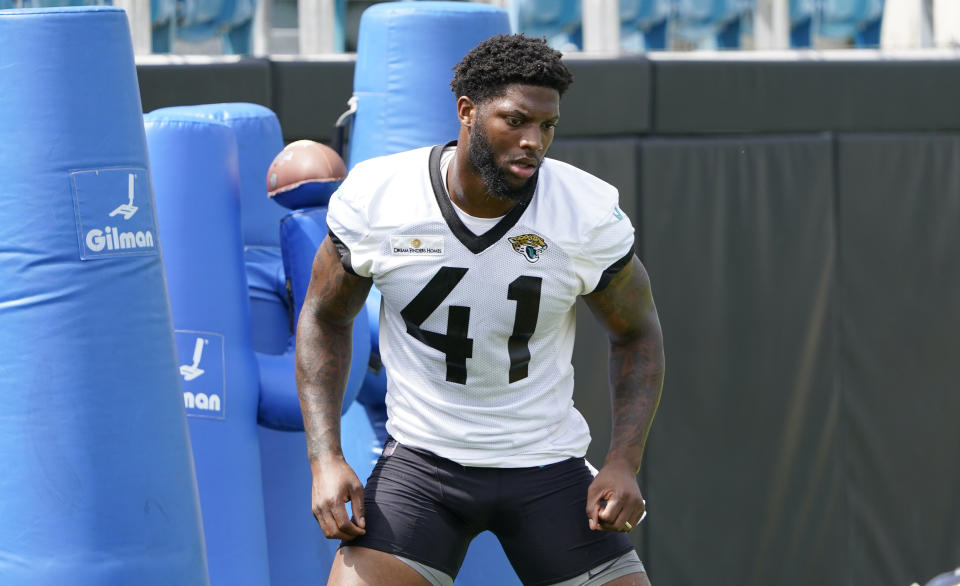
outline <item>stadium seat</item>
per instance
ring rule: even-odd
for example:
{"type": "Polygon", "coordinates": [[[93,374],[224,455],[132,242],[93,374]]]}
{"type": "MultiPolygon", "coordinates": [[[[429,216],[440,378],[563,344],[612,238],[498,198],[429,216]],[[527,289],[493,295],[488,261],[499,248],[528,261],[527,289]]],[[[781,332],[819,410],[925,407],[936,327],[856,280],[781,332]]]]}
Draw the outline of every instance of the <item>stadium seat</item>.
{"type": "Polygon", "coordinates": [[[0,9],[37,8],[52,8],[82,6],[110,6],[113,4],[112,0],[0,0],[0,9]]]}
{"type": "Polygon", "coordinates": [[[155,53],[169,53],[171,49],[173,32],[176,18],[176,11],[177,5],[176,0],[151,0],[151,19],[152,31],[151,35],[152,51],[155,53]]]}
{"type": "Polygon", "coordinates": [[[581,0],[516,0],[512,5],[517,30],[529,36],[545,37],[550,46],[560,50],[577,50],[582,48],[582,29],[581,0]]]}
{"type": "Polygon", "coordinates": [[[822,37],[831,39],[848,40],[855,46],[862,48],[879,46],[881,22],[884,4],[883,0],[820,0],[821,9],[816,34],[822,37]]]}
{"type": "Polygon", "coordinates": [[[675,13],[674,26],[674,33],[677,38],[700,48],[739,48],[741,27],[744,15],[747,10],[747,4],[742,0],[674,0],[675,13]]]}
{"type": "Polygon", "coordinates": [[[884,0],[790,0],[791,48],[812,47],[816,38],[838,41],[862,48],[879,47],[884,0]]]}
{"type": "Polygon", "coordinates": [[[790,0],[789,7],[790,35],[790,46],[793,48],[806,48],[812,46],[813,24],[816,11],[816,4],[817,0],[790,0]]]}
{"type": "Polygon", "coordinates": [[[252,42],[251,36],[253,19],[257,0],[179,0],[178,22],[175,31],[176,37],[185,41],[198,42],[220,37],[224,40],[223,49],[225,54],[250,54],[252,42]]]}
{"type": "Polygon", "coordinates": [[[620,45],[623,50],[628,51],[663,50],[667,48],[667,31],[669,18],[671,14],[671,0],[620,0],[619,8],[621,28],[620,45]]]}

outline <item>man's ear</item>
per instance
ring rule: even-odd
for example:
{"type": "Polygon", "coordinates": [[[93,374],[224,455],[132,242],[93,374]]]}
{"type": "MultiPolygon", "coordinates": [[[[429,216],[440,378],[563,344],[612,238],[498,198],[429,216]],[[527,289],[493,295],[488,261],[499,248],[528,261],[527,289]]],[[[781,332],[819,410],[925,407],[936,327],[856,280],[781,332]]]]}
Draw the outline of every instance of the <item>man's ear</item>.
{"type": "Polygon", "coordinates": [[[475,121],[477,113],[477,106],[468,96],[460,96],[457,101],[457,107],[458,117],[461,124],[466,127],[471,127],[475,121]]]}

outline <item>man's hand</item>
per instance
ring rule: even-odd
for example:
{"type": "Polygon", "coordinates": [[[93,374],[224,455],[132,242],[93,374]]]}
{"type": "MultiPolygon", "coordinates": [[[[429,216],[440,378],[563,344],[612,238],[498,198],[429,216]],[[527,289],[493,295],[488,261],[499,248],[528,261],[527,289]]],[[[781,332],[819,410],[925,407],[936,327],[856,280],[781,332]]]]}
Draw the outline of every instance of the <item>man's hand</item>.
{"type": "Polygon", "coordinates": [[[327,538],[349,540],[365,533],[363,486],[353,470],[340,456],[321,463],[317,462],[310,463],[313,470],[312,511],[327,538]],[[352,502],[353,520],[347,517],[345,503],[352,502]]]}
{"type": "Polygon", "coordinates": [[[645,512],[644,500],[638,487],[635,472],[627,462],[608,462],[601,469],[589,487],[588,491],[586,512],[589,519],[590,530],[627,532],[637,525],[645,512]]]}

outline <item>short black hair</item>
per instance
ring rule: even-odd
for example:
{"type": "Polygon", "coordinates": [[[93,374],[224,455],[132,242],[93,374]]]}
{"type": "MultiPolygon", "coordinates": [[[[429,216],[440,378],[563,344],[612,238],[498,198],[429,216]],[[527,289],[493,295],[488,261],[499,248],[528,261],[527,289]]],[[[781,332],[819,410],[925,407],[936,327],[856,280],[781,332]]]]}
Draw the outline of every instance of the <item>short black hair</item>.
{"type": "Polygon", "coordinates": [[[561,60],[562,54],[549,46],[543,38],[533,38],[520,34],[510,35],[496,35],[482,42],[464,56],[462,60],[453,68],[454,76],[450,85],[456,97],[466,96],[478,104],[487,98],[502,95],[507,85],[515,83],[547,87],[557,90],[561,97],[573,80],[573,76],[561,60]]]}

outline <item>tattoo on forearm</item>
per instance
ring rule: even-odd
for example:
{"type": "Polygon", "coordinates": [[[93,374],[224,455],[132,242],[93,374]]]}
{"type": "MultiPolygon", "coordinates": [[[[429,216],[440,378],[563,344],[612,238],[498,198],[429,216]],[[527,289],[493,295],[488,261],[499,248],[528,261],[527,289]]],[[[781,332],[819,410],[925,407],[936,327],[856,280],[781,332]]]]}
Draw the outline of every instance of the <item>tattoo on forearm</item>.
{"type": "Polygon", "coordinates": [[[352,339],[350,328],[325,326],[314,338],[318,342],[303,349],[297,348],[297,365],[298,391],[308,444],[308,456],[312,459],[330,452],[339,453],[340,417],[344,388],[350,364],[352,339]]]}
{"type": "Polygon", "coordinates": [[[611,348],[610,373],[613,410],[613,435],[610,449],[611,453],[625,452],[631,460],[636,460],[638,465],[652,421],[658,406],[663,378],[663,359],[662,346],[658,337],[654,339],[645,338],[626,344],[613,344],[611,348]]]}
{"type": "Polygon", "coordinates": [[[362,306],[369,288],[369,283],[342,270],[330,243],[326,242],[315,263],[309,291],[298,322],[296,350],[296,375],[298,392],[307,440],[308,456],[312,460],[328,454],[340,455],[340,414],[351,360],[353,319],[362,306]]]}
{"type": "Polygon", "coordinates": [[[642,265],[636,260],[615,277],[606,290],[590,296],[588,302],[592,310],[605,325],[611,341],[609,376],[613,409],[611,442],[608,457],[622,458],[639,466],[648,433],[659,403],[664,373],[664,354],[659,322],[653,300],[648,277],[642,265]]]}

